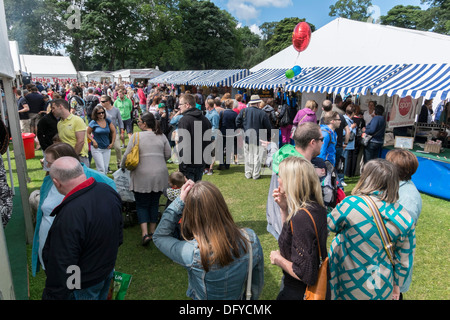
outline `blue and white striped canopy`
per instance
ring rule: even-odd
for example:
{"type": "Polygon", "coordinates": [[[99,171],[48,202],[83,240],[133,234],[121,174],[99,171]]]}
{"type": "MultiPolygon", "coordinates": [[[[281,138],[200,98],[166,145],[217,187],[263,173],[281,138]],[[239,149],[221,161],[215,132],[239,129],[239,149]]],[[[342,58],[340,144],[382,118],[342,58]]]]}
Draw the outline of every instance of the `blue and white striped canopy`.
{"type": "Polygon", "coordinates": [[[230,70],[212,70],[208,74],[202,75],[188,82],[191,85],[203,86],[214,87],[219,87],[221,86],[226,87],[230,87],[237,81],[241,80],[249,75],[249,69],[234,69],[230,70]]]}
{"type": "Polygon", "coordinates": [[[289,69],[261,69],[245,78],[241,80],[234,83],[233,86],[235,88],[258,89],[274,89],[285,86],[287,84],[293,81],[306,72],[311,69],[308,68],[307,70],[304,69],[300,75],[291,79],[286,78],[285,72],[289,69]]]}
{"type": "Polygon", "coordinates": [[[184,71],[181,71],[181,73],[170,80],[170,83],[176,85],[190,85],[193,80],[207,75],[208,74],[212,72],[212,70],[188,70],[184,71]]]}
{"type": "Polygon", "coordinates": [[[185,70],[181,71],[169,71],[159,76],[154,78],[149,81],[151,83],[161,83],[177,85],[190,85],[190,82],[193,80],[206,75],[212,72],[214,70],[185,70]]]}
{"type": "Polygon", "coordinates": [[[156,84],[160,83],[162,84],[166,84],[170,83],[170,79],[172,79],[176,77],[182,73],[182,71],[168,71],[164,73],[154,78],[153,78],[148,81],[150,83],[156,84]]]}
{"type": "Polygon", "coordinates": [[[381,83],[372,90],[372,93],[379,95],[387,94],[389,96],[397,95],[401,97],[410,96],[414,98],[424,97],[426,99],[435,99],[445,100],[450,98],[450,64],[414,64],[408,66],[392,77],[381,83]]]}
{"type": "Polygon", "coordinates": [[[286,86],[286,91],[303,92],[335,93],[343,95],[348,94],[364,94],[379,84],[404,68],[406,64],[401,65],[368,66],[352,66],[330,67],[320,67],[300,77],[286,86]]]}

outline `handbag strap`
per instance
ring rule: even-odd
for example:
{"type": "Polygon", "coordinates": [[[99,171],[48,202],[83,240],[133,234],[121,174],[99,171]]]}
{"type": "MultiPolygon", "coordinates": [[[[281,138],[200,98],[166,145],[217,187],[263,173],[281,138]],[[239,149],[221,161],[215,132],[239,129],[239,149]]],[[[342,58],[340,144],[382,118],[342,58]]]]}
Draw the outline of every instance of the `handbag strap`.
{"type": "Polygon", "coordinates": [[[246,230],[245,229],[241,229],[244,231],[244,235],[245,237],[248,241],[249,256],[248,271],[248,275],[246,293],[246,300],[250,300],[252,295],[251,291],[252,277],[253,256],[252,251],[252,245],[248,234],[246,230]]]}
{"type": "Polygon", "coordinates": [[[137,132],[135,136],[133,138],[133,144],[139,146],[139,132],[137,132]],[[135,144],[135,141],[137,135],[137,144],[135,144]]]}
{"type": "MultiPolygon", "coordinates": [[[[311,219],[313,223],[316,235],[318,245],[319,257],[321,261],[322,259],[320,244],[318,233],[315,221],[312,216],[310,212],[305,208],[302,208],[302,210],[303,210],[308,214],[311,219]]],[[[293,230],[292,218],[290,221],[291,228],[291,232],[294,233],[293,230]]]]}
{"type": "Polygon", "coordinates": [[[394,261],[393,256],[394,258],[393,246],[392,242],[382,218],[378,208],[372,198],[368,196],[361,196],[368,206],[372,214],[376,224],[385,250],[392,265],[394,266],[394,261]]]}

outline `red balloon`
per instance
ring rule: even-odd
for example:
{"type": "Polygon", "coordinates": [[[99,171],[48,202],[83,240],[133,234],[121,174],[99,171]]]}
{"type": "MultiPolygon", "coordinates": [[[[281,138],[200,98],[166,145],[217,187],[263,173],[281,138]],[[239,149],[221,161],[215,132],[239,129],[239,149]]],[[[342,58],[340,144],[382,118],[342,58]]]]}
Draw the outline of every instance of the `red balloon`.
{"type": "Polygon", "coordinates": [[[310,42],[311,34],[311,29],[308,23],[304,22],[301,22],[297,24],[297,25],[294,29],[292,37],[292,42],[295,49],[299,52],[301,52],[305,50],[308,46],[310,42]]]}

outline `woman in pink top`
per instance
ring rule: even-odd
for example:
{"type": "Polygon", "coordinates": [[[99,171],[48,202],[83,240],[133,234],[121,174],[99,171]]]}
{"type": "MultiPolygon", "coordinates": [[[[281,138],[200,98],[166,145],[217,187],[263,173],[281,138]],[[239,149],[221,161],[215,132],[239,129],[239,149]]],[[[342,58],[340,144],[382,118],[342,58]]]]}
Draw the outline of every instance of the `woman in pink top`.
{"type": "Polygon", "coordinates": [[[305,108],[302,109],[298,111],[294,119],[293,124],[295,126],[297,126],[302,123],[307,122],[312,122],[317,123],[317,119],[316,112],[318,108],[318,104],[313,100],[308,100],[305,105],[305,108]]]}
{"type": "Polygon", "coordinates": [[[235,99],[238,103],[238,107],[235,109],[232,110],[236,112],[239,114],[241,110],[247,107],[247,105],[246,104],[242,102],[243,97],[242,94],[237,94],[235,95],[235,99]]]}

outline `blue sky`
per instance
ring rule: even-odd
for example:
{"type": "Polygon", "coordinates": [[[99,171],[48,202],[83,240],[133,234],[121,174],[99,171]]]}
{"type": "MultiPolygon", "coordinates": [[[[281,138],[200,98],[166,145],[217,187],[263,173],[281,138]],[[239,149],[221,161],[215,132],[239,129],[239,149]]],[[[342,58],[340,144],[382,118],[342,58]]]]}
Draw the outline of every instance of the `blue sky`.
{"type": "MultiPolygon", "coordinates": [[[[309,22],[315,25],[318,29],[336,18],[328,16],[330,5],[334,4],[337,0],[242,0],[211,0],[219,7],[228,11],[244,26],[249,26],[255,32],[262,23],[266,22],[279,21],[288,17],[295,17],[304,18],[309,22]]],[[[420,4],[420,0],[371,0],[374,7],[373,14],[377,17],[380,15],[385,15],[390,9],[396,5],[417,5],[426,8],[426,6],[420,4]]]]}

